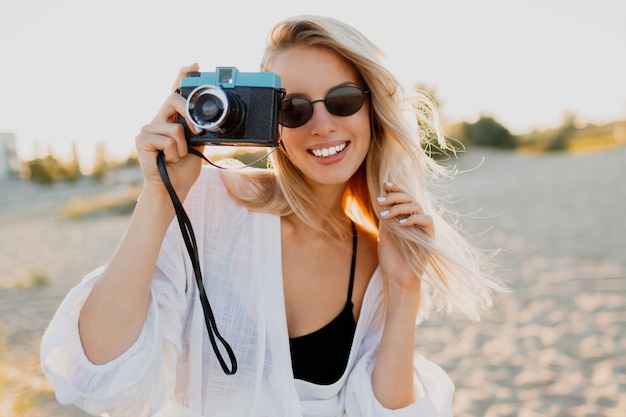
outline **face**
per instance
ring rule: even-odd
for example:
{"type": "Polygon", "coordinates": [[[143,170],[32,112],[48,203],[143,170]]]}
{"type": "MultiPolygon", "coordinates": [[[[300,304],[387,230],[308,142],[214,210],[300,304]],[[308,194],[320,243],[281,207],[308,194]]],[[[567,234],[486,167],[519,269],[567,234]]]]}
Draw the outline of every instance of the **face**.
{"type": "MultiPolygon", "coordinates": [[[[291,161],[305,176],[308,182],[313,186],[345,185],[359,167],[367,155],[371,138],[369,114],[369,98],[366,94],[363,106],[354,114],[347,116],[340,116],[330,113],[321,101],[313,103],[313,113],[310,119],[301,126],[291,128],[279,126],[283,145],[291,161]]],[[[325,99],[328,93],[340,86],[355,86],[364,91],[365,88],[355,68],[346,60],[333,52],[319,48],[292,48],[275,55],[270,70],[281,76],[281,85],[286,91],[285,99],[300,97],[313,101],[325,99]]]]}

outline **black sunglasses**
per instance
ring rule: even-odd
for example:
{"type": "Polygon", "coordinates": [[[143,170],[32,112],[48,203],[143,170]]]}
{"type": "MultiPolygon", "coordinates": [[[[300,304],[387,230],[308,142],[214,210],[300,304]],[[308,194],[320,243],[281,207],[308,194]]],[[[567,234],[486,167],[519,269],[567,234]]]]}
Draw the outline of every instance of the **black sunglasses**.
{"type": "Polygon", "coordinates": [[[363,105],[365,100],[365,95],[370,91],[364,91],[354,86],[341,86],[331,90],[324,99],[311,101],[302,97],[294,97],[282,101],[278,119],[280,124],[285,127],[292,128],[298,127],[303,125],[309,121],[313,114],[313,104],[317,102],[323,102],[328,112],[334,115],[341,116],[348,116],[354,114],[360,110],[363,105]]]}

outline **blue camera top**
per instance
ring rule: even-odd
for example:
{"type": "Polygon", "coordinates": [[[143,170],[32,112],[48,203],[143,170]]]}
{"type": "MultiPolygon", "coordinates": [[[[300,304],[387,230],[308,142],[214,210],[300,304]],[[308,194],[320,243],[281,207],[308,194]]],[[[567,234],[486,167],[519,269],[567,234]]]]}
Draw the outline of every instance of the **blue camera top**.
{"type": "Polygon", "coordinates": [[[220,86],[223,88],[248,87],[263,87],[279,89],[281,80],[277,74],[270,72],[239,72],[236,67],[217,67],[215,72],[190,72],[189,75],[181,80],[181,87],[193,87],[201,85],[211,85],[220,86]]]}

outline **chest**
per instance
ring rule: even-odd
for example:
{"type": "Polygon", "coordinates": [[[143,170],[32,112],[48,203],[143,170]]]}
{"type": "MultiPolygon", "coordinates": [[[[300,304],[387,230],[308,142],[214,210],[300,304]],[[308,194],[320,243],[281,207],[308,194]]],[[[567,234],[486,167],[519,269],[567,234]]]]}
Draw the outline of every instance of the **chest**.
{"type": "MultiPolygon", "coordinates": [[[[352,259],[352,244],[341,246],[320,240],[303,241],[295,242],[283,235],[281,254],[282,258],[282,273],[288,331],[291,338],[312,333],[328,324],[343,311],[349,296],[352,259]]],[[[376,254],[364,238],[358,237],[355,261],[353,286],[350,299],[354,305],[353,312],[357,321],[366,288],[377,264],[376,254]]]]}

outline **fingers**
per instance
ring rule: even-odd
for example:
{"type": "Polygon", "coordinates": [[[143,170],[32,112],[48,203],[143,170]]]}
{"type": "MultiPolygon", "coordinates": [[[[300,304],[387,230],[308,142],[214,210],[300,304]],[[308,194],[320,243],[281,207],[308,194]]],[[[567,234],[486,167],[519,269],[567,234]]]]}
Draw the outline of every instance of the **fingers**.
{"type": "Polygon", "coordinates": [[[377,203],[381,211],[379,213],[382,220],[396,219],[403,227],[416,226],[420,228],[431,237],[434,237],[434,223],[432,217],[424,212],[422,206],[400,188],[390,183],[385,183],[384,188],[387,194],[377,197],[377,203]]]}
{"type": "Polygon", "coordinates": [[[151,123],[156,124],[165,122],[172,123],[177,123],[179,117],[184,116],[187,122],[187,125],[196,135],[201,133],[187,117],[187,104],[186,99],[179,94],[175,93],[171,93],[167,98],[153,119],[151,123]]]}
{"type": "MultiPolygon", "coordinates": [[[[187,104],[186,99],[176,92],[179,87],[183,78],[187,76],[190,71],[199,71],[199,65],[195,63],[194,64],[181,68],[172,89],[172,92],[166,99],[159,110],[150,123],[144,126],[136,138],[136,147],[140,155],[144,153],[151,154],[163,151],[166,161],[174,163],[178,161],[188,153],[188,146],[185,137],[185,130],[182,124],[178,123],[179,117],[186,117],[186,110],[187,104]]],[[[187,125],[196,135],[201,133],[194,125],[187,120],[187,125]]]]}
{"type": "Polygon", "coordinates": [[[187,145],[184,133],[184,129],[182,125],[176,122],[179,114],[185,111],[186,102],[184,98],[178,94],[172,93],[165,101],[158,112],[150,123],[142,127],[140,132],[136,139],[136,145],[138,152],[150,152],[163,151],[167,162],[173,162],[178,159],[184,157],[187,153],[187,145]]]}
{"type": "Polygon", "coordinates": [[[176,80],[172,86],[172,93],[176,92],[176,90],[180,87],[182,79],[187,76],[189,72],[199,71],[199,64],[195,63],[192,64],[181,68],[179,72],[178,76],[176,80]]]}
{"type": "Polygon", "coordinates": [[[186,99],[177,93],[173,93],[168,96],[155,116],[152,121],[153,123],[158,122],[177,122],[178,116],[186,114],[186,99]]]}
{"type": "Polygon", "coordinates": [[[174,162],[184,157],[187,153],[187,146],[182,125],[176,123],[158,122],[152,122],[142,128],[136,139],[136,146],[139,153],[146,152],[152,152],[163,151],[166,162],[174,162]]]}
{"type": "Polygon", "coordinates": [[[193,65],[181,68],[177,79],[172,88],[172,92],[163,104],[158,112],[153,119],[153,122],[166,121],[174,123],[178,122],[178,118],[182,115],[186,120],[189,127],[196,135],[201,133],[187,117],[187,102],[185,98],[176,92],[180,85],[182,78],[188,75],[189,71],[198,71],[199,68],[198,64],[191,64],[193,65]]]}

